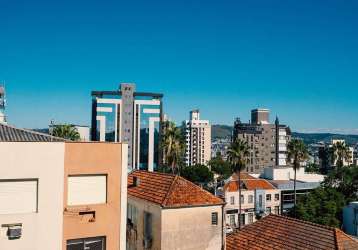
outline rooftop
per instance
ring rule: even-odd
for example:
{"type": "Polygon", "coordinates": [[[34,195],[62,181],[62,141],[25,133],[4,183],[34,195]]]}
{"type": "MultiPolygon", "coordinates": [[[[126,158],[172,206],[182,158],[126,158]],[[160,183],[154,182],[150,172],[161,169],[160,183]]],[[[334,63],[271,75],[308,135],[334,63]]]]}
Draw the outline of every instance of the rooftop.
{"type": "Polygon", "coordinates": [[[56,142],[65,141],[64,139],[46,134],[37,132],[30,130],[17,128],[13,126],[6,124],[0,123],[0,142],[56,142]]]}
{"type": "Polygon", "coordinates": [[[203,206],[222,205],[225,203],[220,198],[216,197],[210,193],[189,181],[179,176],[155,172],[152,172],[137,170],[128,175],[128,195],[137,198],[145,200],[159,205],[164,208],[173,208],[197,206],[203,206]],[[134,185],[133,177],[137,177],[139,181],[138,187],[134,185]]]}
{"type": "MultiPolygon", "coordinates": [[[[276,189],[275,187],[266,180],[262,179],[245,179],[241,181],[242,185],[242,190],[257,190],[255,189],[263,190],[267,190],[276,189]]],[[[228,192],[234,192],[238,191],[238,181],[234,180],[229,182],[224,186],[224,190],[228,192]]]]}
{"type": "Polygon", "coordinates": [[[242,250],[257,249],[278,249],[289,250],[294,249],[301,250],[299,249],[320,250],[334,249],[351,250],[358,249],[358,242],[338,229],[320,225],[304,221],[277,215],[270,215],[253,224],[247,226],[238,232],[227,236],[227,250],[234,250],[238,249],[242,250]]]}

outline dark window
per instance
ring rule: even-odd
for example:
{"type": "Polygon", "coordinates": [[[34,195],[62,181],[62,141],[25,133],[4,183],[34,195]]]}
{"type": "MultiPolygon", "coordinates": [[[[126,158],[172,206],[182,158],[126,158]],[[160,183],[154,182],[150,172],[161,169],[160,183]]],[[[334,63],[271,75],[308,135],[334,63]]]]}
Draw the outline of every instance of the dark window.
{"type": "Polygon", "coordinates": [[[98,237],[94,238],[88,238],[84,239],[68,240],[67,243],[67,250],[104,250],[106,249],[105,242],[105,237],[98,237]]]}
{"type": "Polygon", "coordinates": [[[271,194],[267,194],[266,197],[266,201],[271,201],[271,194]]]}
{"type": "Polygon", "coordinates": [[[218,225],[218,214],[219,213],[216,212],[212,213],[211,217],[212,223],[212,225],[218,225]]]}

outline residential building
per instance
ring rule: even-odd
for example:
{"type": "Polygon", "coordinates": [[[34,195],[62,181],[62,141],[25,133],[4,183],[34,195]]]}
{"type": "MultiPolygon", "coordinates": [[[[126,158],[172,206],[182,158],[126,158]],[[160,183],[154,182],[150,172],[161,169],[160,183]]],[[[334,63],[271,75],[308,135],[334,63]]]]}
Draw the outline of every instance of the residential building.
{"type": "Polygon", "coordinates": [[[1,157],[0,178],[0,249],[37,250],[90,250],[125,249],[126,235],[127,173],[127,145],[116,143],[72,142],[48,135],[28,130],[20,129],[4,124],[0,124],[0,153],[1,157]]]}
{"type": "MultiPolygon", "coordinates": [[[[264,169],[264,173],[259,176],[267,180],[276,188],[281,191],[281,203],[280,205],[282,214],[287,214],[294,205],[294,171],[292,167],[268,167],[264,169]]],[[[318,174],[311,174],[305,173],[304,167],[302,167],[296,171],[296,192],[297,196],[305,195],[314,189],[319,187],[325,176],[318,174]]]]}
{"type": "Polygon", "coordinates": [[[128,171],[136,169],[142,169],[152,171],[156,169],[160,163],[160,137],[162,117],[162,94],[137,92],[136,93],[135,84],[127,84],[123,83],[118,90],[112,91],[92,91],[92,127],[91,138],[95,141],[122,142],[128,144],[128,171]]]}
{"type": "Polygon", "coordinates": [[[5,110],[6,104],[5,87],[2,85],[0,85],[0,123],[6,123],[6,119],[5,110]]]}
{"type": "Polygon", "coordinates": [[[277,189],[265,179],[258,179],[245,173],[241,173],[241,199],[239,194],[239,186],[238,177],[235,173],[225,185],[221,194],[225,197],[226,204],[225,207],[225,212],[226,224],[235,229],[239,227],[240,206],[240,198],[241,201],[241,212],[240,223],[241,227],[251,224],[263,217],[272,213],[276,214],[280,214],[281,199],[280,190],[277,189]]]}
{"type": "MultiPolygon", "coordinates": [[[[322,172],[327,173],[331,170],[335,168],[337,163],[337,158],[336,156],[333,160],[332,154],[333,146],[338,143],[342,143],[345,144],[345,140],[343,140],[333,139],[330,144],[326,144],[321,147],[320,147],[319,151],[320,165],[322,172]]],[[[354,164],[354,147],[349,146],[348,149],[350,154],[349,155],[349,159],[343,159],[343,166],[349,166],[353,164],[354,164]]]]}
{"type": "Polygon", "coordinates": [[[343,232],[339,229],[320,225],[304,221],[272,214],[257,222],[244,228],[240,231],[234,233],[227,236],[226,240],[227,250],[273,249],[291,250],[293,249],[300,250],[324,250],[331,249],[354,250],[358,249],[358,242],[343,232]]]}
{"type": "Polygon", "coordinates": [[[229,148],[231,143],[231,139],[227,138],[223,139],[216,139],[212,140],[211,151],[211,158],[214,158],[218,156],[219,155],[221,156],[223,160],[227,160],[227,154],[228,148],[229,148]]]}
{"type": "Polygon", "coordinates": [[[240,119],[236,119],[234,125],[233,140],[239,139],[247,142],[250,150],[249,160],[246,171],[249,173],[253,173],[257,174],[262,173],[264,168],[268,166],[281,166],[283,167],[287,165],[286,158],[287,160],[287,146],[289,139],[290,141],[291,133],[289,127],[280,123],[278,118],[276,118],[275,123],[271,125],[269,118],[269,109],[255,109],[251,111],[251,122],[247,123],[242,123],[240,119]]]}
{"type": "Polygon", "coordinates": [[[197,164],[206,165],[210,161],[211,157],[211,128],[210,124],[208,120],[200,120],[200,110],[192,110],[190,113],[190,119],[185,121],[185,140],[186,144],[185,157],[185,162],[187,166],[195,165],[197,164]]]}
{"type": "Polygon", "coordinates": [[[358,237],[358,202],[351,202],[350,204],[343,209],[343,230],[348,234],[353,236],[358,237]]]}
{"type": "Polygon", "coordinates": [[[176,249],[187,250],[191,249],[200,250],[212,250],[223,249],[224,245],[223,216],[223,208],[224,204],[222,200],[181,177],[163,173],[142,171],[135,171],[128,175],[128,203],[127,250],[140,249],[148,249],[159,250],[176,249]]]}

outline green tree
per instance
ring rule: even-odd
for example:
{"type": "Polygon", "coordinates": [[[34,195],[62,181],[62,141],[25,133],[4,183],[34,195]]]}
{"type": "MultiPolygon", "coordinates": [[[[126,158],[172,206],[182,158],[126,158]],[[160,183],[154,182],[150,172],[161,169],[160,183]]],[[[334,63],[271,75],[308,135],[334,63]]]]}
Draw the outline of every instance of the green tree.
{"type": "Polygon", "coordinates": [[[218,175],[219,175],[217,181],[222,181],[228,178],[229,178],[232,173],[230,163],[226,161],[225,162],[221,156],[222,155],[217,155],[216,157],[211,159],[208,163],[209,168],[210,166],[211,171],[218,175]]]}
{"type": "Polygon", "coordinates": [[[331,154],[332,164],[337,166],[339,168],[343,167],[345,161],[349,161],[350,157],[351,157],[351,153],[348,147],[345,143],[346,142],[335,142],[332,147],[331,154]]]}
{"type": "Polygon", "coordinates": [[[231,164],[232,170],[232,172],[237,174],[236,175],[238,176],[239,188],[239,231],[241,228],[241,173],[245,168],[246,170],[246,165],[248,162],[248,158],[250,153],[248,143],[239,139],[235,139],[231,144],[227,152],[228,154],[228,159],[231,164]]]}
{"type": "Polygon", "coordinates": [[[305,169],[305,172],[310,173],[318,173],[320,172],[320,168],[319,165],[318,165],[314,163],[311,163],[307,165],[305,169]]]}
{"type": "Polygon", "coordinates": [[[75,126],[68,124],[62,124],[58,125],[54,125],[53,128],[52,135],[58,137],[63,138],[69,140],[76,141],[80,140],[80,135],[75,126]]]}
{"type": "Polygon", "coordinates": [[[182,130],[172,122],[168,121],[163,123],[163,128],[161,146],[163,154],[164,165],[170,166],[173,174],[179,172],[179,168],[184,156],[185,145],[182,130]]]}
{"type": "Polygon", "coordinates": [[[210,183],[213,182],[214,178],[213,174],[209,169],[207,166],[201,165],[192,165],[194,166],[189,166],[183,167],[181,172],[181,176],[190,181],[197,184],[201,185],[206,186],[210,183]]]}
{"type": "MultiPolygon", "coordinates": [[[[308,194],[300,197],[298,200],[296,211],[296,218],[311,222],[334,227],[341,227],[342,210],[345,205],[345,200],[343,195],[339,192],[332,188],[319,188],[314,190],[308,194]]],[[[294,213],[292,209],[290,213],[294,213]]]]}
{"type": "Polygon", "coordinates": [[[298,139],[292,139],[288,144],[288,162],[292,162],[294,171],[294,214],[295,214],[297,198],[296,195],[296,178],[297,170],[299,170],[303,162],[309,158],[307,157],[309,157],[307,148],[303,141],[298,139]]]}

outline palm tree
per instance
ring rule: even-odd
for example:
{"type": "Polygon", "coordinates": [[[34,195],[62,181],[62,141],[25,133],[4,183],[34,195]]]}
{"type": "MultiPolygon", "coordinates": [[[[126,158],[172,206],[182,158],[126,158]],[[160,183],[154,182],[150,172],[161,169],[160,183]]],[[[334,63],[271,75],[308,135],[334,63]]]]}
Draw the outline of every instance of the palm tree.
{"type": "Polygon", "coordinates": [[[241,228],[241,173],[246,167],[247,162],[248,164],[248,158],[250,153],[248,143],[239,139],[235,139],[231,144],[227,152],[228,156],[228,159],[231,164],[232,168],[232,172],[233,172],[238,176],[239,198],[239,231],[241,228]]]}
{"type": "Polygon", "coordinates": [[[296,201],[297,203],[296,196],[296,178],[297,170],[299,170],[303,162],[309,158],[307,157],[309,157],[307,148],[303,141],[298,139],[292,139],[288,144],[288,153],[287,158],[288,156],[288,162],[290,162],[293,164],[294,174],[294,215],[296,218],[296,201]]]}
{"type": "Polygon", "coordinates": [[[76,141],[80,140],[80,135],[76,128],[72,125],[66,124],[63,124],[59,125],[55,125],[53,126],[52,135],[58,137],[74,141],[76,141]]]}
{"type": "Polygon", "coordinates": [[[183,134],[180,128],[176,127],[176,125],[172,122],[167,121],[163,125],[163,131],[162,136],[161,147],[163,151],[163,156],[164,164],[166,164],[171,167],[172,173],[174,174],[176,169],[178,173],[180,171],[179,170],[178,166],[183,159],[185,146],[184,148],[184,145],[183,134]]]}
{"type": "Polygon", "coordinates": [[[344,161],[349,161],[350,156],[351,158],[351,153],[348,147],[345,143],[346,142],[337,141],[339,142],[334,143],[331,152],[331,158],[334,165],[335,161],[338,168],[343,167],[344,163],[344,161]]]}

